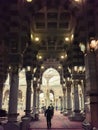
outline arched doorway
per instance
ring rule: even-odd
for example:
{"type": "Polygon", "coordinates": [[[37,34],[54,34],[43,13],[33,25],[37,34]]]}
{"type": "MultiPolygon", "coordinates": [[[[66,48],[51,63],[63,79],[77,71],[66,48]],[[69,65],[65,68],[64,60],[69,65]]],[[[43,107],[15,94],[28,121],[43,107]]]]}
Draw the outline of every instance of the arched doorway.
{"type": "Polygon", "coordinates": [[[43,90],[44,96],[44,102],[45,100],[44,104],[47,108],[49,105],[53,105],[55,109],[56,108],[58,107],[59,110],[60,108],[60,102],[59,97],[63,96],[62,85],[61,87],[60,80],[60,75],[58,71],[54,68],[47,68],[49,69],[45,70],[42,76],[42,81],[41,90],[43,90]]]}

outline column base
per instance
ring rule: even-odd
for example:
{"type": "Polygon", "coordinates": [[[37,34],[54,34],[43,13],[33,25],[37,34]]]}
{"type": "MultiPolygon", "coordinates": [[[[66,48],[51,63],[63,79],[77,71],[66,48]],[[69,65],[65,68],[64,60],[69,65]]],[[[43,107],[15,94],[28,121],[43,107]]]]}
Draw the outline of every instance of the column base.
{"type": "Polygon", "coordinates": [[[20,130],[20,123],[18,122],[7,122],[7,123],[3,125],[4,129],[5,130],[20,130]]]}
{"type": "Polygon", "coordinates": [[[24,110],[25,114],[25,116],[30,116],[31,112],[31,110],[24,110]]]}
{"type": "Polygon", "coordinates": [[[32,115],[32,121],[38,121],[39,119],[39,113],[34,114],[33,112],[32,115]]]}
{"type": "Polygon", "coordinates": [[[63,113],[64,116],[67,116],[72,114],[72,109],[66,109],[63,113]]]}
{"type": "MultiPolygon", "coordinates": [[[[83,130],[92,130],[90,129],[94,130],[91,126],[91,125],[86,119],[82,122],[82,126],[83,130]]],[[[97,130],[96,128],[95,130],[97,130]]]]}
{"type": "Polygon", "coordinates": [[[68,114],[67,110],[66,112],[65,110],[63,113],[64,116],[67,116],[68,114]]]}
{"type": "Polygon", "coordinates": [[[17,118],[19,115],[19,113],[10,113],[12,114],[8,114],[8,122],[17,122],[17,118]]]}
{"type": "Polygon", "coordinates": [[[75,121],[83,121],[85,118],[82,113],[75,113],[71,114],[68,118],[70,119],[68,120],[75,121]]]}
{"type": "Polygon", "coordinates": [[[29,117],[24,117],[23,116],[22,121],[20,125],[20,130],[25,130],[29,129],[29,124],[31,120],[31,118],[29,117]]]}

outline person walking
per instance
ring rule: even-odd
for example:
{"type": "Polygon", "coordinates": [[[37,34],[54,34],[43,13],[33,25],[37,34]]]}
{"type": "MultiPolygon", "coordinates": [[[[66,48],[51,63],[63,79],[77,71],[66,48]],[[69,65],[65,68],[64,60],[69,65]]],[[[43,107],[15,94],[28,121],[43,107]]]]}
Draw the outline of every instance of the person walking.
{"type": "Polygon", "coordinates": [[[47,128],[51,128],[51,120],[53,116],[53,113],[50,106],[49,105],[47,110],[46,108],[45,115],[47,123],[47,128]]]}

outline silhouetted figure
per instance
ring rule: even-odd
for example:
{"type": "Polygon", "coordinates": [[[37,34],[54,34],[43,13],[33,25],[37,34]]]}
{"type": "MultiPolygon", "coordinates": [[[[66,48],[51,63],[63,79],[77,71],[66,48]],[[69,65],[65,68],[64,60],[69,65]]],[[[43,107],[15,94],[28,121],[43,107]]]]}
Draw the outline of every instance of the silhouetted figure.
{"type": "Polygon", "coordinates": [[[53,116],[53,112],[50,106],[49,105],[47,110],[46,108],[45,114],[47,123],[47,128],[51,128],[51,120],[53,116]]]}

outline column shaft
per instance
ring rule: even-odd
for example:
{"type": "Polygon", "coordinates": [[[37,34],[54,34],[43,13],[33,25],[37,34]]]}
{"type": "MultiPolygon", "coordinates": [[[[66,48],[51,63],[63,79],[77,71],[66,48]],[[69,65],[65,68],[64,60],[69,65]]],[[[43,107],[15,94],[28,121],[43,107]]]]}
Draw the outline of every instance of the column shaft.
{"type": "Polygon", "coordinates": [[[19,78],[18,73],[11,73],[10,76],[10,89],[9,102],[8,118],[8,121],[17,121],[17,114],[18,116],[17,112],[18,100],[18,92],[19,78]]]}
{"type": "Polygon", "coordinates": [[[33,113],[35,116],[36,112],[36,106],[37,104],[36,99],[37,89],[36,91],[37,85],[37,81],[33,81],[33,91],[34,89],[33,98],[33,113]]]}
{"type": "Polygon", "coordinates": [[[31,111],[31,80],[27,80],[27,84],[26,97],[26,109],[25,112],[26,110],[26,115],[29,115],[31,111]]]}
{"type": "Polygon", "coordinates": [[[71,103],[71,85],[69,86],[67,86],[67,109],[69,115],[70,113],[72,108],[71,103]]]}
{"type": "MultiPolygon", "coordinates": [[[[3,86],[0,86],[0,109],[2,109],[2,105],[3,93],[3,86]]],[[[2,83],[1,85],[3,85],[2,83]]]]}

